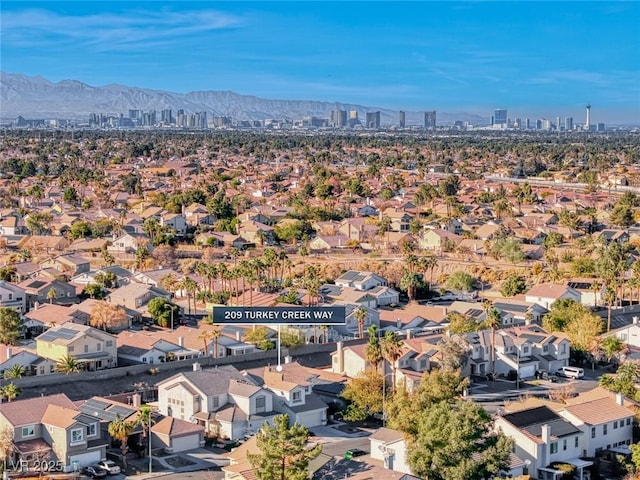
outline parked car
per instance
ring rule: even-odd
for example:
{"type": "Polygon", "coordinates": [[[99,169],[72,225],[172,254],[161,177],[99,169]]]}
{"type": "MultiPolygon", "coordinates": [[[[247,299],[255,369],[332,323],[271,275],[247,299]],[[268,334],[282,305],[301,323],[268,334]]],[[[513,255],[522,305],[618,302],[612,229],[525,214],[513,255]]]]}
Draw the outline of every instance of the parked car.
{"type": "Polygon", "coordinates": [[[107,476],[107,471],[98,465],[91,465],[89,466],[85,466],[81,471],[82,474],[87,476],[91,478],[103,478],[107,476]]]}
{"type": "Polygon", "coordinates": [[[103,460],[101,461],[96,465],[105,470],[108,474],[113,475],[121,473],[121,468],[112,461],[110,460],[103,460]]]}
{"type": "Polygon", "coordinates": [[[356,457],[362,456],[368,454],[365,451],[357,448],[347,450],[345,454],[345,459],[349,460],[356,457]]]}
{"type": "Polygon", "coordinates": [[[581,367],[564,366],[557,370],[556,374],[559,376],[564,377],[570,378],[579,379],[584,377],[584,371],[581,367]]]}

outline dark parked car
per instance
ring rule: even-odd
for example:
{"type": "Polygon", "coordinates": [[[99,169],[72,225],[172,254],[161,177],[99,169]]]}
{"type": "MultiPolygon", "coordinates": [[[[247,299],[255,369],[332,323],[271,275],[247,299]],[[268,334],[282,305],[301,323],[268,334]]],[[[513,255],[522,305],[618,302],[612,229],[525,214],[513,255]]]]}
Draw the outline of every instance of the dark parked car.
{"type": "Polygon", "coordinates": [[[105,478],[107,475],[107,471],[97,465],[89,465],[91,466],[86,466],[82,469],[81,473],[91,478],[105,478]]]}

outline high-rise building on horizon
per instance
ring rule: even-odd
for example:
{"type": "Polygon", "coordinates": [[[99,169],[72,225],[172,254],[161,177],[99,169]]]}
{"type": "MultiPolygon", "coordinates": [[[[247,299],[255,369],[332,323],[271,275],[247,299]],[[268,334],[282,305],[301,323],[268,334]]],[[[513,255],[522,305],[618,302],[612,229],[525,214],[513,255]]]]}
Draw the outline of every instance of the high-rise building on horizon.
{"type": "Polygon", "coordinates": [[[573,117],[565,117],[565,131],[567,131],[568,132],[573,130],[573,117]]]}
{"type": "Polygon", "coordinates": [[[367,112],[366,115],[366,127],[369,128],[379,128],[380,126],[380,111],[375,111],[377,112],[367,112]]]}
{"type": "Polygon", "coordinates": [[[406,126],[406,116],[405,111],[400,111],[399,114],[399,124],[400,128],[405,128],[406,126]]]}
{"type": "Polygon", "coordinates": [[[173,113],[171,109],[165,109],[161,111],[161,122],[162,122],[167,125],[172,123],[173,125],[174,121],[173,113]]]}
{"type": "Polygon", "coordinates": [[[496,109],[494,110],[493,125],[507,126],[508,122],[507,110],[505,109],[496,109]]]}
{"type": "Polygon", "coordinates": [[[432,111],[426,111],[424,114],[424,127],[428,129],[432,129],[436,128],[436,111],[434,110],[432,111]]]}
{"type": "Polygon", "coordinates": [[[590,112],[591,106],[592,105],[588,104],[586,106],[586,120],[584,130],[589,131],[590,129],[590,112]]]}
{"type": "Polygon", "coordinates": [[[337,127],[343,127],[347,125],[347,111],[338,109],[339,110],[331,110],[331,122],[332,126],[337,127]]]}

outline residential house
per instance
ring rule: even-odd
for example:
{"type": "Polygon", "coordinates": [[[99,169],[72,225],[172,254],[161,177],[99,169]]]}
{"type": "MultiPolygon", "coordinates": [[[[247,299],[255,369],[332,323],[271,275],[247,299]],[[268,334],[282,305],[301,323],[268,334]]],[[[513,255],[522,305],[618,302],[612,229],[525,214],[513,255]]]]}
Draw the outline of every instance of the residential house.
{"type": "Polygon", "coordinates": [[[277,413],[274,409],[274,398],[271,392],[253,383],[251,379],[241,373],[232,366],[223,366],[203,371],[196,362],[193,371],[180,373],[158,383],[158,401],[159,411],[164,415],[196,423],[202,426],[209,435],[235,440],[240,439],[256,432],[266,420],[270,422],[277,413]]]}
{"type": "Polygon", "coordinates": [[[158,421],[151,428],[152,440],[151,444],[152,448],[162,448],[166,454],[175,454],[181,452],[202,448],[205,443],[203,426],[187,421],[172,417],[167,416],[158,421]]]}
{"type": "Polygon", "coordinates": [[[344,375],[353,378],[373,366],[367,361],[365,353],[366,344],[357,344],[345,346],[341,340],[336,343],[336,351],[331,353],[331,372],[344,375]]]}
{"type": "Polygon", "coordinates": [[[160,288],[140,283],[133,282],[116,289],[109,294],[107,301],[115,305],[120,305],[130,309],[141,311],[146,304],[153,298],[161,297],[171,301],[171,294],[160,288]]]}
{"type": "Polygon", "coordinates": [[[33,253],[37,253],[52,254],[64,251],[71,243],[66,237],[60,236],[32,235],[24,237],[18,244],[18,249],[23,250],[27,250],[33,253]]]}
{"type": "Polygon", "coordinates": [[[309,243],[309,249],[312,251],[325,251],[327,252],[333,249],[341,249],[348,248],[349,239],[346,235],[338,234],[336,235],[318,235],[312,239],[309,243]]]}
{"type": "Polygon", "coordinates": [[[500,330],[494,334],[495,362],[495,375],[507,376],[513,371],[517,372],[518,378],[535,378],[535,372],[539,369],[539,362],[533,357],[533,344],[526,337],[520,336],[510,335],[508,331],[500,330]]]}
{"type": "Polygon", "coordinates": [[[387,281],[383,278],[372,272],[364,272],[349,270],[335,280],[336,285],[344,287],[351,287],[361,291],[366,291],[378,286],[387,286],[387,281]]]}
{"type": "Polygon", "coordinates": [[[309,428],[327,424],[327,413],[328,407],[313,390],[313,386],[318,382],[318,375],[312,373],[297,362],[281,364],[279,368],[269,366],[253,370],[249,372],[257,385],[262,385],[274,394],[273,408],[276,412],[288,415],[291,423],[296,422],[309,428]]]}
{"type": "Polygon", "coordinates": [[[241,222],[238,226],[238,234],[248,241],[258,245],[273,245],[276,241],[275,231],[273,227],[250,220],[241,222]]]}
{"type": "Polygon", "coordinates": [[[198,358],[201,354],[200,350],[194,350],[184,346],[184,337],[178,337],[175,343],[157,336],[150,332],[126,330],[117,334],[117,353],[119,365],[144,364],[155,364],[164,362],[185,360],[198,358]]]}
{"type": "Polygon", "coordinates": [[[634,411],[626,406],[623,394],[604,391],[600,388],[595,391],[586,392],[574,398],[568,399],[567,405],[558,413],[569,421],[583,432],[583,441],[581,445],[582,450],[581,457],[597,457],[606,450],[621,449],[627,453],[631,453],[628,447],[633,441],[633,433],[634,411]]]}
{"type": "Polygon", "coordinates": [[[419,237],[418,244],[419,248],[441,252],[448,249],[448,247],[456,247],[463,239],[462,237],[446,230],[440,229],[426,229],[419,237]]]}
{"type": "Polygon", "coordinates": [[[368,290],[364,292],[350,287],[341,287],[337,285],[325,284],[320,289],[320,293],[326,302],[347,302],[362,305],[374,309],[378,306],[377,299],[374,295],[371,295],[368,290]]]}
{"type": "Polygon", "coordinates": [[[411,470],[407,462],[407,457],[408,451],[404,433],[384,427],[377,430],[369,437],[371,458],[382,461],[385,469],[410,474],[411,470]]]}
{"type": "Polygon", "coordinates": [[[580,459],[585,436],[581,430],[546,406],[541,406],[499,415],[495,418],[495,429],[501,429],[506,436],[513,438],[514,444],[514,452],[517,457],[529,462],[531,475],[535,478],[543,480],[558,480],[563,478],[564,472],[554,467],[555,463],[567,463],[576,466],[576,479],[581,480],[588,480],[590,476],[587,469],[593,462],[580,459]]]}
{"type": "Polygon", "coordinates": [[[544,315],[549,311],[537,303],[526,302],[515,298],[501,298],[494,301],[493,305],[498,311],[510,314],[512,318],[512,322],[514,326],[523,325],[528,325],[532,323],[536,323],[540,324],[544,315]]]}
{"type": "Polygon", "coordinates": [[[0,429],[9,428],[13,433],[13,446],[10,463],[17,465],[27,465],[29,469],[34,470],[37,464],[43,460],[60,461],[65,472],[73,471],[75,465],[82,466],[94,463],[106,457],[107,442],[102,440],[98,423],[94,418],[81,412],[71,400],[64,393],[50,396],[18,400],[0,404],[0,429]]]}
{"type": "Polygon", "coordinates": [[[21,366],[30,376],[41,375],[45,375],[55,373],[55,362],[40,357],[31,350],[24,347],[0,344],[0,375],[6,371],[17,365],[21,366]]]}
{"type": "Polygon", "coordinates": [[[604,285],[596,279],[590,278],[572,278],[567,281],[567,285],[577,291],[580,295],[580,303],[584,305],[593,307],[603,304],[603,299],[606,289],[604,285]]]}
{"type": "Polygon", "coordinates": [[[536,303],[549,310],[551,306],[557,299],[566,298],[575,300],[576,302],[580,302],[581,296],[579,292],[567,284],[542,283],[534,286],[528,291],[525,294],[525,301],[527,302],[536,303]]]}
{"type": "Polygon", "coordinates": [[[595,240],[601,242],[605,244],[610,244],[611,242],[615,242],[621,244],[629,242],[629,234],[627,231],[621,230],[605,229],[594,234],[595,240]]]}
{"type": "Polygon", "coordinates": [[[620,340],[620,341],[628,346],[633,347],[640,348],[640,324],[637,316],[634,316],[631,324],[612,330],[609,332],[602,334],[602,338],[605,338],[609,336],[614,336],[620,340]]]}
{"type": "Polygon", "coordinates": [[[11,308],[20,313],[26,312],[27,306],[27,294],[25,290],[19,286],[3,280],[0,280],[0,308],[11,308]]]}
{"type": "Polygon", "coordinates": [[[187,225],[192,227],[196,227],[202,225],[211,225],[215,224],[216,220],[215,215],[210,214],[205,206],[201,204],[197,203],[193,203],[184,209],[184,215],[187,225]]]}
{"type": "Polygon", "coordinates": [[[413,219],[413,216],[402,209],[390,207],[386,209],[381,213],[380,217],[386,217],[390,219],[390,227],[391,231],[398,232],[408,232],[409,230],[410,224],[413,219]]]}
{"type": "Polygon", "coordinates": [[[550,372],[554,372],[563,366],[567,366],[569,362],[570,352],[570,343],[567,337],[563,333],[557,332],[548,333],[537,325],[531,325],[522,327],[505,330],[505,334],[517,338],[524,339],[532,345],[532,358],[537,361],[540,369],[550,372]]]}
{"type": "Polygon", "coordinates": [[[116,238],[114,238],[110,245],[107,247],[107,251],[115,255],[120,254],[135,254],[139,247],[143,247],[150,251],[154,250],[151,241],[148,236],[132,233],[125,233],[116,238]]]}
{"type": "Polygon", "coordinates": [[[26,280],[20,283],[19,287],[23,289],[26,293],[27,310],[33,309],[38,304],[48,303],[65,304],[77,303],[77,294],[76,287],[60,280],[40,276],[35,278],[26,280]]]}
{"type": "Polygon", "coordinates": [[[56,362],[60,361],[67,357],[73,358],[87,370],[91,371],[117,367],[117,353],[116,336],[89,326],[76,324],[67,322],[61,326],[52,327],[36,338],[36,353],[40,356],[56,362]]]}
{"type": "Polygon", "coordinates": [[[65,306],[53,304],[43,304],[23,315],[23,323],[24,333],[26,338],[33,338],[48,329],[54,326],[59,326],[65,323],[70,322],[86,325],[90,320],[82,315],[75,306],[65,306]]]}
{"type": "Polygon", "coordinates": [[[70,278],[81,273],[85,273],[90,271],[90,262],[91,261],[78,254],[72,253],[58,256],[41,263],[41,267],[46,268],[54,268],[59,270],[70,278]]]}
{"type": "Polygon", "coordinates": [[[160,220],[160,224],[165,227],[167,227],[175,231],[177,236],[185,236],[187,229],[187,222],[184,216],[180,214],[168,213],[163,213],[160,220]]]}
{"type": "Polygon", "coordinates": [[[416,390],[424,373],[430,371],[431,367],[431,358],[437,351],[437,347],[429,343],[423,339],[417,339],[413,338],[404,340],[402,352],[400,357],[396,362],[396,376],[395,381],[396,385],[402,385],[409,393],[416,390]]]}

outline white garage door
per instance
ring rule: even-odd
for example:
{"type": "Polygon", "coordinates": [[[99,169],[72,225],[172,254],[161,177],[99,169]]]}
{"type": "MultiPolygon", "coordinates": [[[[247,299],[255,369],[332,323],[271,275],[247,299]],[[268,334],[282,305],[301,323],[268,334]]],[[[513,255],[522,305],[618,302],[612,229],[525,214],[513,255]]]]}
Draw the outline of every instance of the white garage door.
{"type": "Polygon", "coordinates": [[[531,365],[521,366],[520,367],[520,378],[531,378],[535,377],[536,365],[535,363],[531,365]]]}
{"type": "Polygon", "coordinates": [[[200,435],[188,435],[190,436],[179,437],[172,440],[173,453],[176,453],[194,449],[200,448],[200,435]]]}
{"type": "Polygon", "coordinates": [[[70,463],[73,467],[73,462],[77,461],[80,467],[86,466],[91,464],[99,462],[101,459],[101,454],[100,450],[70,456],[70,463]]]}

